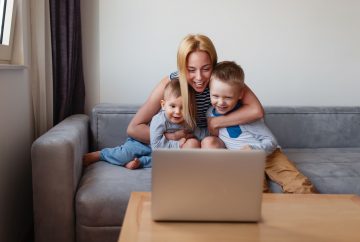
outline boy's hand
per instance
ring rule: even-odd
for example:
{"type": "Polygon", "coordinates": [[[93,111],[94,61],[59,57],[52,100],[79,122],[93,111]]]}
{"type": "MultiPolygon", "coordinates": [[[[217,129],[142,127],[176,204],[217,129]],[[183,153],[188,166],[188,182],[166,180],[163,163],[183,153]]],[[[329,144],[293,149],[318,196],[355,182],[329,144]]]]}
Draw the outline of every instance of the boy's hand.
{"type": "Polygon", "coordinates": [[[211,135],[216,136],[218,136],[219,132],[219,129],[217,128],[216,119],[215,117],[208,117],[207,120],[208,125],[208,129],[211,135]]]}

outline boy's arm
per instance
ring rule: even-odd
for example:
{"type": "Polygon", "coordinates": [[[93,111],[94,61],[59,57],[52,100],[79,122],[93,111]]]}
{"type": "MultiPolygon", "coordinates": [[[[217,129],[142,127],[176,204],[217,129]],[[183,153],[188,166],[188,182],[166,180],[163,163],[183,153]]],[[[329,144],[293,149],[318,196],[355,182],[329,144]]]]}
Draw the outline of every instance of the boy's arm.
{"type": "Polygon", "coordinates": [[[164,134],[166,131],[165,120],[166,122],[165,118],[163,118],[161,114],[156,114],[153,118],[150,124],[150,139],[151,147],[152,149],[163,148],[180,148],[179,141],[172,140],[168,140],[165,136],[164,134]]]}
{"type": "Polygon", "coordinates": [[[246,128],[248,132],[252,133],[256,139],[260,141],[261,142],[257,145],[250,144],[252,145],[249,146],[253,149],[259,149],[264,150],[267,154],[271,154],[278,146],[277,140],[276,139],[272,133],[265,124],[263,120],[259,120],[257,121],[243,126],[241,126],[246,128]]]}

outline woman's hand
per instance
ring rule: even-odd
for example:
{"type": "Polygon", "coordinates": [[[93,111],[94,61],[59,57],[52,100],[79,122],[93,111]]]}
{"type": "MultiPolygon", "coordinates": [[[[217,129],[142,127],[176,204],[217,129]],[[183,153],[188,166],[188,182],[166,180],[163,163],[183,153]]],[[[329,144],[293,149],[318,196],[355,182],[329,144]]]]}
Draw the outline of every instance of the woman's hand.
{"type": "Polygon", "coordinates": [[[179,140],[179,145],[181,149],[185,143],[187,139],[186,138],[182,138],[179,140]]]}
{"type": "Polygon", "coordinates": [[[164,133],[164,137],[165,135],[166,139],[171,140],[175,140],[177,141],[183,138],[188,139],[193,137],[193,134],[188,132],[187,130],[180,130],[170,133],[164,133]]]}
{"type": "Polygon", "coordinates": [[[219,132],[219,128],[217,127],[219,127],[217,123],[218,119],[217,117],[208,117],[207,119],[208,129],[211,135],[214,136],[218,136],[219,132]]]}

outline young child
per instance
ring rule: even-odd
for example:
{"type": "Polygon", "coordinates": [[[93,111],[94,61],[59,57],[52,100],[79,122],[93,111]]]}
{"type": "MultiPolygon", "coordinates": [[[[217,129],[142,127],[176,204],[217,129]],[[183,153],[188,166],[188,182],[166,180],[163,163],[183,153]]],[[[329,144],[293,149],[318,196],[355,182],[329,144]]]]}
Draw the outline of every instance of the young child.
{"type": "MultiPolygon", "coordinates": [[[[224,143],[227,149],[242,149],[247,150],[256,149],[260,149],[265,151],[267,155],[267,159],[265,167],[265,173],[269,178],[280,185],[285,193],[316,193],[316,190],[312,183],[301,173],[296,168],[281,151],[275,138],[262,119],[248,124],[231,126],[219,129],[219,137],[224,143]]],[[[222,115],[226,115],[238,109],[241,105],[241,101],[243,93],[244,81],[244,73],[241,67],[234,62],[226,61],[217,64],[212,73],[210,80],[210,94],[212,107],[208,111],[207,117],[214,117],[222,115]]],[[[264,182],[264,192],[270,192],[266,180],[264,182]]]]}
{"type": "MultiPolygon", "coordinates": [[[[162,109],[158,114],[154,116],[150,124],[150,133],[151,147],[132,138],[128,138],[123,145],[112,148],[106,148],[99,151],[88,153],[83,156],[83,165],[87,166],[100,160],[108,162],[115,165],[123,166],[129,169],[136,169],[142,167],[144,168],[151,167],[151,150],[158,148],[200,148],[200,142],[195,138],[190,137],[189,139],[183,138],[179,140],[168,140],[166,137],[166,133],[172,133],[181,130],[185,130],[185,132],[190,132],[186,128],[182,112],[182,101],[179,81],[174,80],[167,84],[164,91],[164,99],[160,101],[162,109]]],[[[199,129],[194,133],[200,133],[199,129]]]]}
{"type": "Polygon", "coordinates": [[[152,149],[163,148],[200,148],[200,143],[196,137],[201,137],[201,130],[196,128],[193,133],[187,126],[183,116],[182,109],[182,99],[181,95],[180,84],[178,80],[171,80],[166,86],[164,92],[164,98],[161,102],[161,106],[162,108],[159,113],[154,116],[151,121],[150,126],[150,141],[152,149]],[[170,140],[164,135],[167,133],[173,133],[178,131],[183,129],[186,133],[193,134],[188,137],[190,138],[182,138],[179,140],[170,140]]]}

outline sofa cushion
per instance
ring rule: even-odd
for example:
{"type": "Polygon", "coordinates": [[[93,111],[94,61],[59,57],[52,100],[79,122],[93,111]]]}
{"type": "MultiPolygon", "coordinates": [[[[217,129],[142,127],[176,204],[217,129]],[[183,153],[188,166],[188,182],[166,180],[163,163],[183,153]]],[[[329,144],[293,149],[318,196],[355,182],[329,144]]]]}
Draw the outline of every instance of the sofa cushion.
{"type": "MultiPolygon", "coordinates": [[[[335,194],[346,193],[350,194],[355,193],[360,195],[360,148],[324,148],[312,149],[284,149],[284,153],[289,157],[303,174],[309,177],[316,186],[320,193],[331,193],[335,194]]],[[[271,182],[270,183],[270,188],[275,192],[280,192],[279,186],[271,182]]]]}
{"type": "Polygon", "coordinates": [[[359,129],[360,125],[360,107],[290,107],[265,107],[266,115],[264,120],[277,139],[280,145],[284,148],[340,148],[359,147],[360,141],[359,129]]]}
{"type": "MultiPolygon", "coordinates": [[[[97,162],[86,169],[82,178],[76,198],[76,206],[77,224],[86,227],[104,227],[121,226],[130,195],[132,191],[151,191],[151,168],[146,169],[130,170],[119,166],[115,166],[104,162],[97,162]]],[[[319,148],[317,149],[284,149],[284,153],[293,161],[300,171],[310,178],[317,188],[322,193],[356,193],[360,195],[360,148],[319,148]]],[[[280,187],[276,184],[270,181],[270,188],[275,192],[280,192],[280,187]]]]}
{"type": "Polygon", "coordinates": [[[104,104],[99,104],[92,110],[91,121],[91,126],[92,150],[100,150],[104,148],[114,147],[125,142],[128,136],[126,131],[129,123],[137,111],[139,106],[109,104],[103,103],[104,104]]]}
{"type": "MultiPolygon", "coordinates": [[[[265,107],[265,121],[283,148],[335,148],[358,147],[360,142],[360,136],[357,135],[360,124],[360,107],[298,107],[300,106],[274,107],[265,107]]],[[[113,147],[124,142],[127,137],[126,129],[130,121],[137,111],[140,106],[132,105],[106,104],[97,104],[92,111],[91,120],[91,126],[92,150],[98,150],[108,147],[113,147]]]]}
{"type": "Polygon", "coordinates": [[[132,191],[151,191],[151,169],[147,168],[144,169],[130,170],[123,167],[112,165],[106,162],[100,161],[88,167],[85,171],[79,186],[76,198],[76,210],[77,224],[79,224],[90,227],[111,226],[118,226],[122,224],[123,219],[130,195],[132,191]]]}

